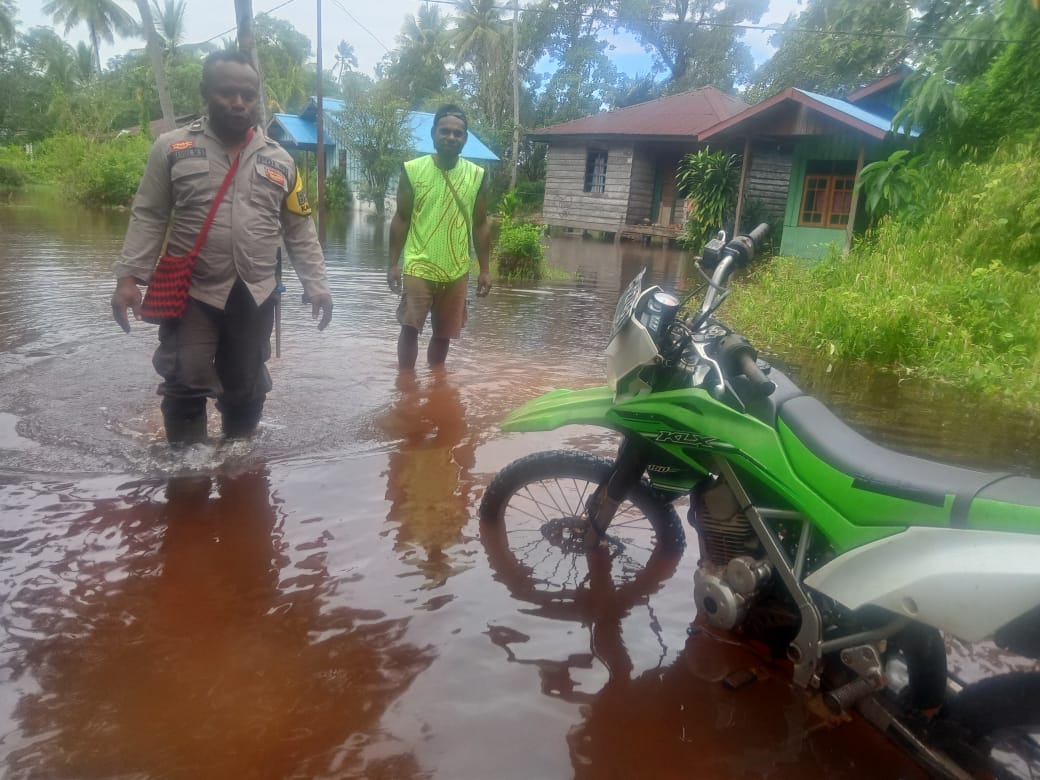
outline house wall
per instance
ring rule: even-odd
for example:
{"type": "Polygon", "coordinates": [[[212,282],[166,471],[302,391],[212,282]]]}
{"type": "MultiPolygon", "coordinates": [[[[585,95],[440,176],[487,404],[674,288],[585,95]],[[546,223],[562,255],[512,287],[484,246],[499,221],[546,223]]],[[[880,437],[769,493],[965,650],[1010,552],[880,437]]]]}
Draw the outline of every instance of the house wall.
{"type": "MultiPolygon", "coordinates": [[[[756,201],[761,204],[763,210],[768,217],[775,218],[785,217],[792,175],[793,149],[789,146],[782,146],[776,143],[756,142],[752,145],[751,160],[745,192],[745,211],[749,201],[756,201]]],[[[751,229],[754,225],[742,225],[742,229],[751,229]]]]}
{"type": "MultiPolygon", "coordinates": [[[[824,257],[833,248],[841,248],[844,244],[846,233],[845,228],[802,227],[797,224],[803,195],[806,172],[806,163],[810,160],[857,160],[859,153],[859,140],[850,134],[837,137],[807,138],[797,143],[792,162],[790,177],[790,190],[785,212],[783,233],[780,250],[781,254],[816,259],[824,257]]],[[[868,155],[868,163],[873,157],[868,155]]]]}
{"type": "Polygon", "coordinates": [[[633,149],[629,198],[628,205],[625,216],[626,224],[641,224],[644,219],[648,219],[652,222],[658,221],[651,216],[651,210],[654,193],[656,160],[646,147],[637,146],[633,149]]]}
{"type": "Polygon", "coordinates": [[[554,141],[549,146],[546,165],[546,186],[543,207],[543,222],[548,225],[614,232],[628,218],[630,198],[630,182],[635,156],[632,144],[577,142],[573,143],[554,141]],[[587,153],[591,147],[608,150],[604,193],[588,193],[583,191],[587,153]]]}

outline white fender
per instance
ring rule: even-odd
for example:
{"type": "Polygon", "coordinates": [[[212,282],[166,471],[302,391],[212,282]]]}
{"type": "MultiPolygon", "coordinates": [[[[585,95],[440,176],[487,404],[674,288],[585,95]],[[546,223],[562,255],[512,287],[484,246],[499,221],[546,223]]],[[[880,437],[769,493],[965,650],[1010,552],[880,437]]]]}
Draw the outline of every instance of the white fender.
{"type": "Polygon", "coordinates": [[[806,584],[853,610],[871,603],[952,634],[966,641],[979,641],[1040,603],[1040,535],[958,529],[915,527],[848,552],[832,560],[806,578],[806,584]]]}

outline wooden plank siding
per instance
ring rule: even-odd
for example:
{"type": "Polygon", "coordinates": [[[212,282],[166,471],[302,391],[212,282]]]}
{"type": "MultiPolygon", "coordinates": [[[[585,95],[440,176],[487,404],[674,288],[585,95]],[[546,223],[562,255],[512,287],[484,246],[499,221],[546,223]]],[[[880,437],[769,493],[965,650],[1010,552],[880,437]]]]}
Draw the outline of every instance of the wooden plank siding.
{"type": "MultiPolygon", "coordinates": [[[[786,212],[793,158],[793,150],[775,143],[756,142],[752,144],[750,166],[745,195],[745,209],[749,201],[758,201],[770,217],[782,218],[786,212]]],[[[749,230],[754,225],[743,225],[749,230]]]]}
{"type": "Polygon", "coordinates": [[[549,225],[615,232],[629,214],[630,184],[634,156],[632,143],[588,143],[584,141],[576,144],[553,142],[547,155],[545,193],[543,207],[543,222],[549,225]],[[607,158],[604,193],[583,192],[587,154],[591,149],[606,149],[607,158]]]}

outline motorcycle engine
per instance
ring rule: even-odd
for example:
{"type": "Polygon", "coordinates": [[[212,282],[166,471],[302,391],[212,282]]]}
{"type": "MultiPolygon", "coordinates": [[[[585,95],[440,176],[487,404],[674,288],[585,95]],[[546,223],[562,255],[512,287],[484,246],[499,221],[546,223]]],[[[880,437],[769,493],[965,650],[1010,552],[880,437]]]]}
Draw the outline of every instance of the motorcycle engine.
{"type": "Polygon", "coordinates": [[[695,586],[694,593],[698,611],[705,615],[712,625],[730,631],[743,622],[751,605],[762,587],[772,576],[772,565],[763,558],[760,544],[747,518],[727,484],[721,480],[712,480],[699,486],[692,491],[689,521],[698,532],[702,558],[694,578],[695,586]]]}

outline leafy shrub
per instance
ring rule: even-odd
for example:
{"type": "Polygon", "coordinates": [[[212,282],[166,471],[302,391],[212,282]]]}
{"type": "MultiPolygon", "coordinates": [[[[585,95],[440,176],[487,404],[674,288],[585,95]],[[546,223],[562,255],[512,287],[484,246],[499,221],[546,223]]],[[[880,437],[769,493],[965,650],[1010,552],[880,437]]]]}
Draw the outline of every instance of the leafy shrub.
{"type": "Polygon", "coordinates": [[[79,165],[71,168],[63,178],[64,185],[78,201],[89,206],[125,206],[131,202],[143,174],[151,141],[141,136],[120,136],[106,142],[89,152],[79,165]]]}
{"type": "Polygon", "coordinates": [[[921,216],[920,206],[926,182],[921,170],[922,156],[910,156],[910,150],[902,149],[894,152],[886,159],[877,161],[866,166],[861,171],[859,185],[865,195],[865,207],[869,215],[876,220],[887,215],[899,214],[914,220],[921,216]]]}
{"type": "Polygon", "coordinates": [[[22,187],[25,180],[23,175],[16,167],[6,164],[0,164],[0,190],[9,189],[18,189],[22,187]]]}
{"type": "Polygon", "coordinates": [[[541,279],[544,274],[544,249],[541,243],[542,227],[536,224],[519,222],[506,218],[502,223],[495,251],[498,263],[498,272],[500,277],[510,279],[541,279]]]}
{"type": "Polygon", "coordinates": [[[739,156],[706,149],[699,152],[685,155],[679,163],[676,181],[677,191],[686,198],[694,201],[694,210],[689,216],[678,242],[695,251],[700,251],[709,237],[722,227],[733,215],[738,192],[741,162],[739,156]]]}
{"type": "Polygon", "coordinates": [[[324,204],[325,209],[343,210],[351,203],[353,196],[351,189],[347,180],[345,172],[337,169],[326,176],[324,192],[325,200],[324,204]]]}

